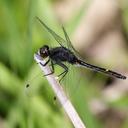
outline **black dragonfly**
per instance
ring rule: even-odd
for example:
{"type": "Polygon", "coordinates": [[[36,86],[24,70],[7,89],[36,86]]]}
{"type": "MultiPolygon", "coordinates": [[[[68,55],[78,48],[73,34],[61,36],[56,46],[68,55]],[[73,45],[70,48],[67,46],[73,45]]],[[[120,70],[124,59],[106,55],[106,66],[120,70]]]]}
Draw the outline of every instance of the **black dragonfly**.
{"type": "Polygon", "coordinates": [[[114,71],[110,70],[100,67],[87,63],[81,59],[80,60],[79,54],[74,48],[72,45],[68,35],[66,32],[64,27],[62,26],[63,31],[66,39],[66,41],[58,35],[43,22],[40,18],[36,17],[37,19],[47,30],[54,38],[60,45],[59,47],[51,48],[47,45],[42,46],[38,51],[38,56],[39,54],[42,58],[46,58],[49,57],[45,64],[40,64],[43,66],[47,65],[50,61],[51,63],[52,70],[51,73],[45,75],[45,76],[50,75],[54,73],[54,65],[56,64],[60,66],[65,70],[60,74],[59,73],[58,77],[62,76],[61,77],[59,81],[61,81],[65,76],[68,72],[68,67],[63,63],[66,62],[67,62],[73,65],[80,66],[87,68],[88,68],[94,71],[103,73],[111,76],[114,77],[121,79],[126,79],[127,77],[114,71]],[[69,47],[70,48],[66,48],[65,46],[65,42],[69,47]]]}

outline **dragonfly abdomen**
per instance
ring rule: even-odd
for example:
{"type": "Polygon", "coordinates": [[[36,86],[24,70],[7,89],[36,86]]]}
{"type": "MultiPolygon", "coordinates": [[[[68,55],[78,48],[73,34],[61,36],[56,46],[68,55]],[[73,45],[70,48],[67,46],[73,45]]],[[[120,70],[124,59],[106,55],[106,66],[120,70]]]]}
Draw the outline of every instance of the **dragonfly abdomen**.
{"type": "Polygon", "coordinates": [[[107,74],[120,79],[126,79],[127,77],[123,75],[113,71],[103,68],[93,65],[87,63],[81,60],[78,60],[77,64],[78,62],[78,66],[79,65],[83,67],[88,68],[97,72],[99,72],[107,74]]]}

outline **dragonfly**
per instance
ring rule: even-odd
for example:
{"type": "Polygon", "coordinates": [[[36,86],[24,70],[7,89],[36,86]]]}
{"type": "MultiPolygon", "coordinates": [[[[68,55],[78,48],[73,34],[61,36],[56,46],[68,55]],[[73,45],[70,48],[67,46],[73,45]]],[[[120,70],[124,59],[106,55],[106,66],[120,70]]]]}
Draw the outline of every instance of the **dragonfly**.
{"type": "Polygon", "coordinates": [[[118,78],[119,79],[123,79],[123,80],[127,78],[127,77],[121,74],[111,70],[100,67],[90,64],[86,62],[82,59],[81,59],[79,54],[75,48],[73,47],[69,37],[64,27],[62,25],[62,29],[65,37],[65,40],[57,34],[50,28],[38,17],[35,18],[44,26],[44,27],[53,37],[58,43],[61,46],[57,47],[54,47],[52,48],[47,45],[43,45],[38,51],[38,55],[42,57],[43,59],[48,58],[48,59],[45,64],[39,63],[43,66],[45,66],[49,63],[51,63],[51,72],[47,74],[43,75],[46,76],[53,74],[55,72],[54,65],[58,65],[64,69],[64,71],[57,76],[60,78],[59,82],[65,77],[69,70],[69,69],[65,63],[65,62],[69,62],[67,63],[77,66],[79,66],[93,70],[93,71],[103,73],[108,75],[112,77],[118,78]],[[64,45],[67,44],[68,48],[64,45]]]}

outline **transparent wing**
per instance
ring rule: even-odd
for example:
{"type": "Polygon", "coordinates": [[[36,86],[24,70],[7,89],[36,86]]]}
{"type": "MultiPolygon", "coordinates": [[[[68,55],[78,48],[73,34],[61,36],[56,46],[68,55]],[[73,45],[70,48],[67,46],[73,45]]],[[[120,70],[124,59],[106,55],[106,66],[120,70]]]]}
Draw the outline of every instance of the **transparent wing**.
{"type": "Polygon", "coordinates": [[[80,58],[81,58],[81,55],[79,53],[73,46],[67,33],[64,27],[62,26],[63,31],[67,42],[67,45],[72,52],[80,58]]]}
{"type": "Polygon", "coordinates": [[[66,41],[61,37],[57,34],[44,23],[40,18],[36,17],[39,22],[46,28],[49,33],[50,31],[50,33],[54,38],[62,47],[66,47],[70,50],[76,55],[80,58],[81,58],[80,53],[79,55],[78,51],[76,51],[74,47],[73,47],[69,37],[64,27],[62,26],[63,31],[66,39],[66,41]]]}
{"type": "Polygon", "coordinates": [[[50,31],[50,33],[59,44],[63,47],[65,47],[67,43],[65,40],[58,35],[44,23],[40,18],[36,17],[39,22],[46,28],[49,33],[50,31]]]}

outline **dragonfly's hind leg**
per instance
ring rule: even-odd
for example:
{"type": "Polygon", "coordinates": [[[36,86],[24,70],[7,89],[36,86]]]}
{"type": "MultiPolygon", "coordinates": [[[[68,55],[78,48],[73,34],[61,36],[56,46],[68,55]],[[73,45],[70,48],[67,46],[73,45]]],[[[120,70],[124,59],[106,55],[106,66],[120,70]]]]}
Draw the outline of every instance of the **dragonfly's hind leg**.
{"type": "Polygon", "coordinates": [[[60,75],[59,73],[58,77],[62,76],[59,81],[59,82],[65,77],[68,72],[68,67],[62,63],[56,63],[64,69],[64,70],[60,75]]]}

